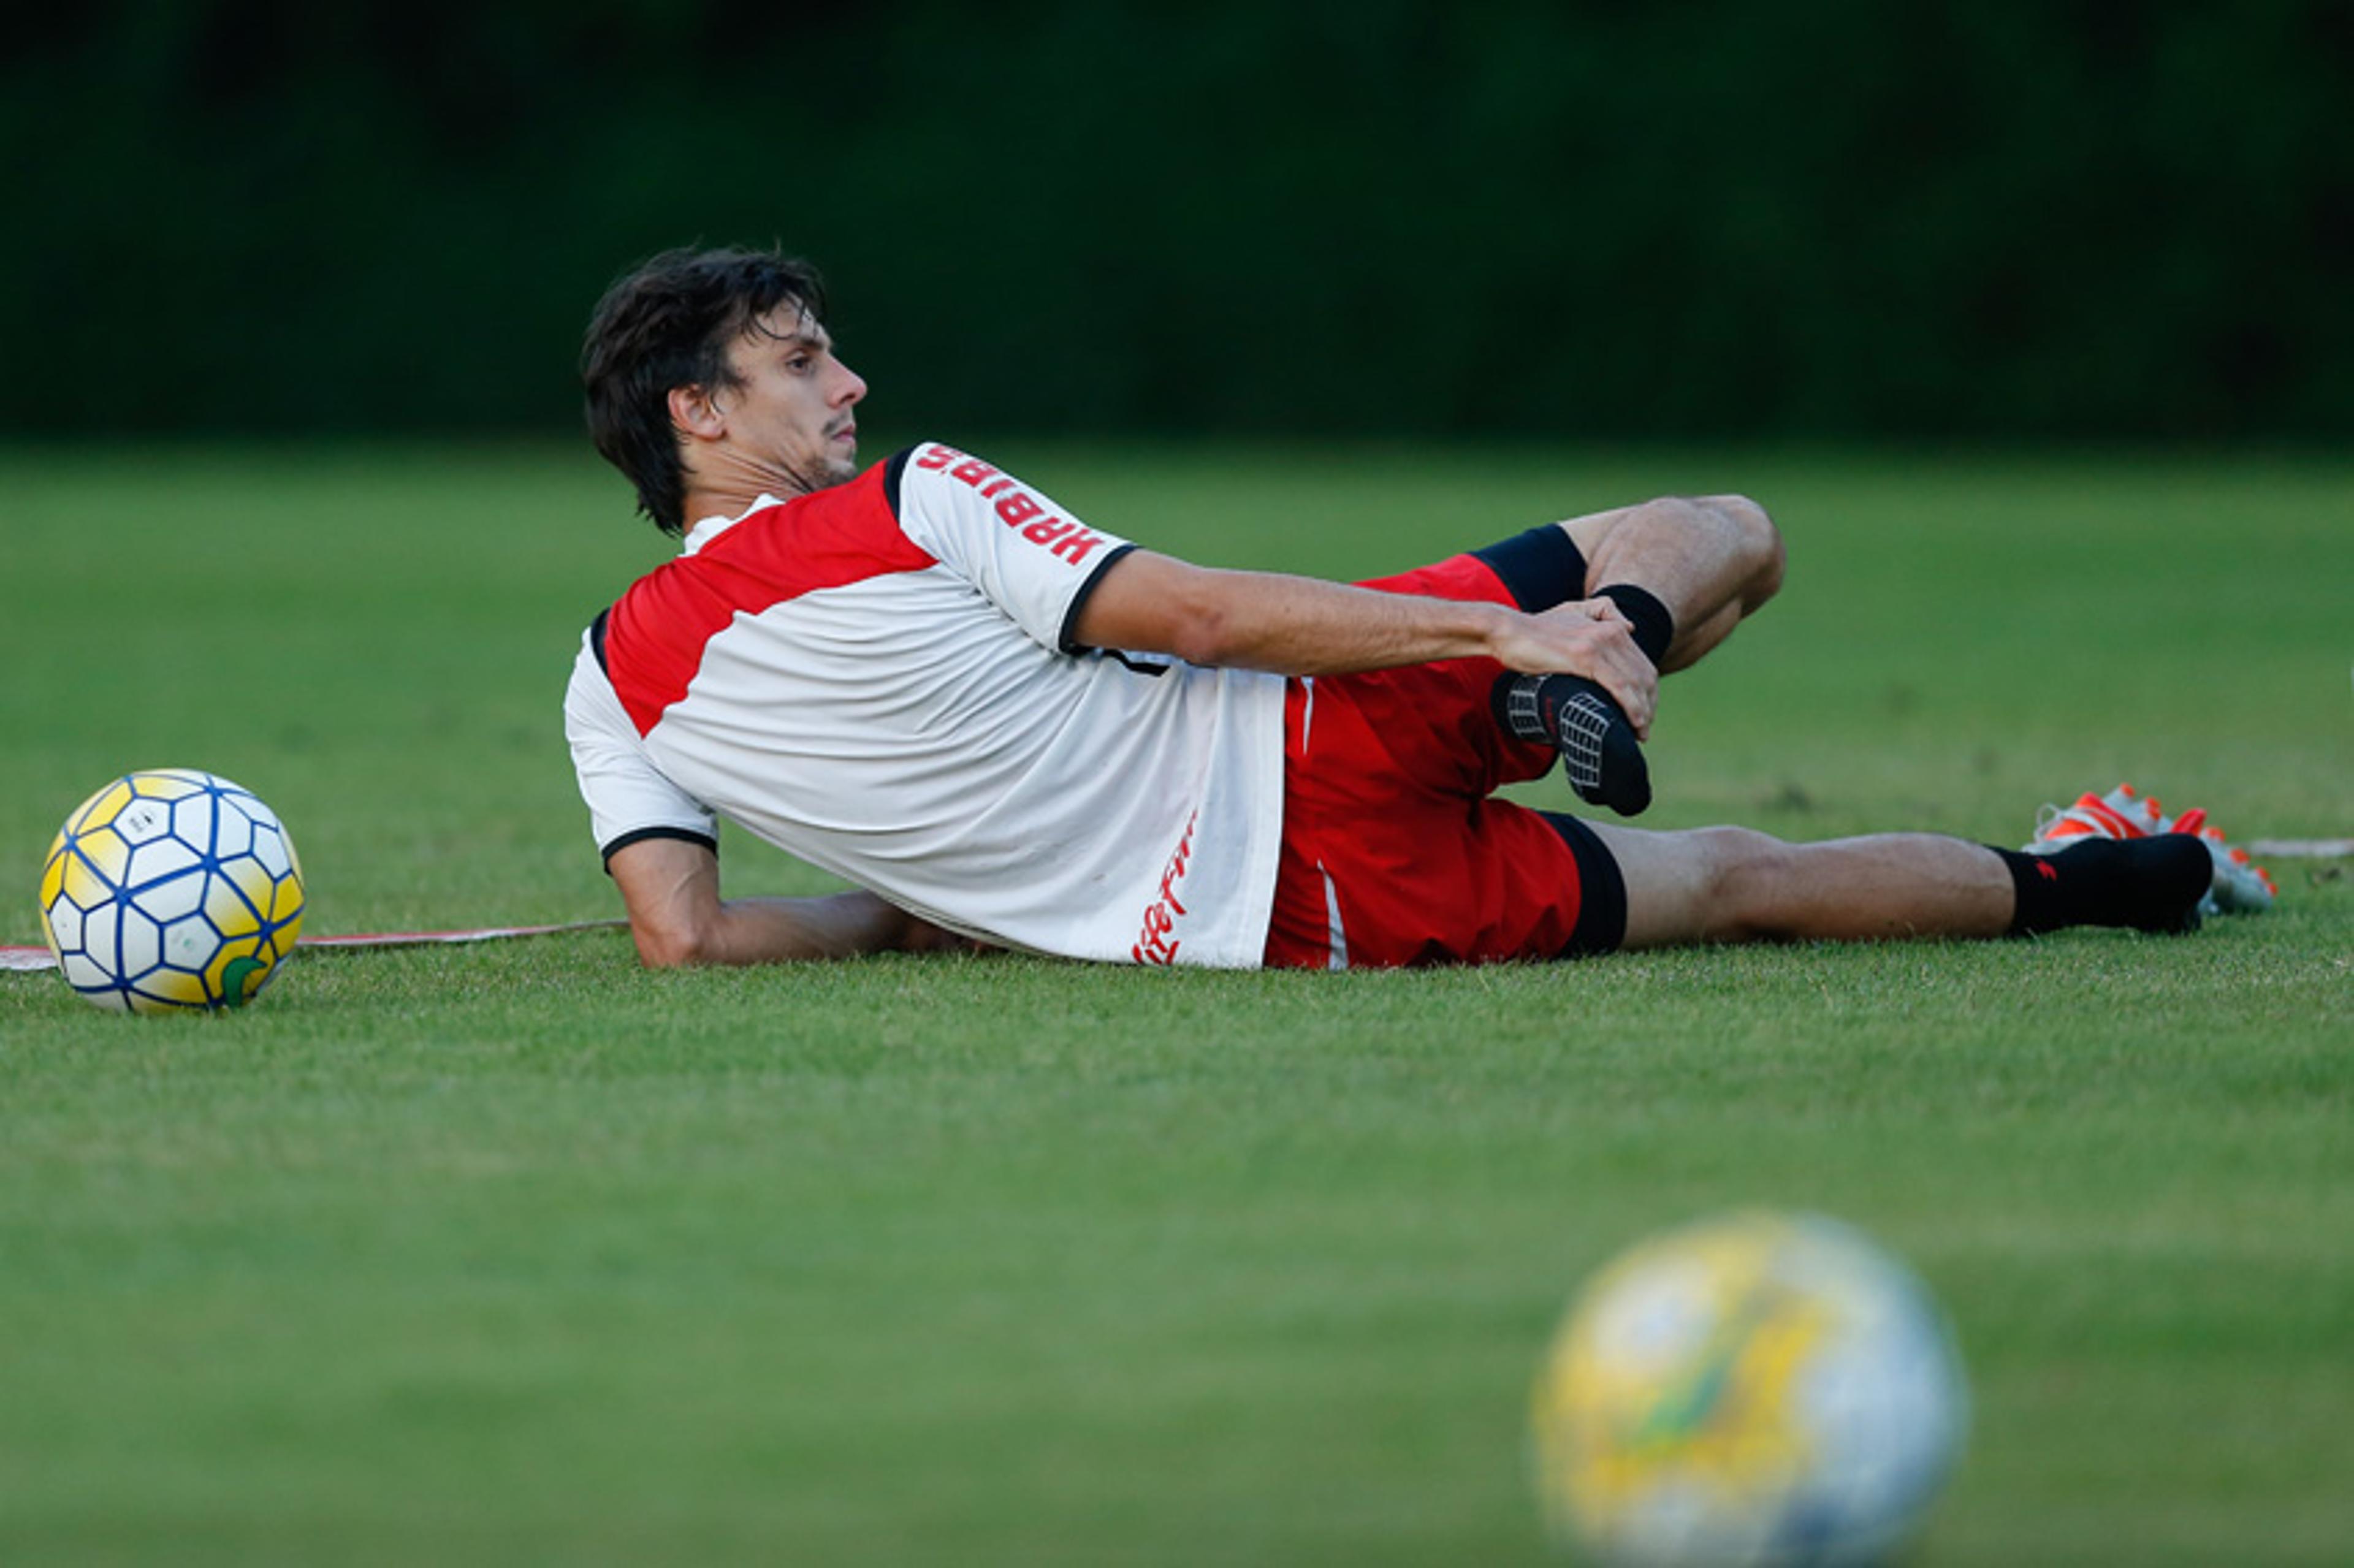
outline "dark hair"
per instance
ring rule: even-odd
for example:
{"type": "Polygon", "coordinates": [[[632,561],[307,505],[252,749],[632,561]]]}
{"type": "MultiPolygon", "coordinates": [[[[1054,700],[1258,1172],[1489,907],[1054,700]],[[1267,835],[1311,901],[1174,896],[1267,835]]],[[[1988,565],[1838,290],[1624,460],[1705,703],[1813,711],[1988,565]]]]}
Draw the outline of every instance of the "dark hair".
{"type": "Polygon", "coordinates": [[[585,336],[580,362],[588,426],[595,445],[636,487],[641,511],[669,535],[684,533],[684,479],[680,444],[668,407],[668,393],[681,385],[722,388],[737,385],[726,351],[757,320],[790,300],[822,321],[826,311],[822,282],[811,264],[776,250],[679,248],[657,254],[616,281],[598,302],[585,336]]]}

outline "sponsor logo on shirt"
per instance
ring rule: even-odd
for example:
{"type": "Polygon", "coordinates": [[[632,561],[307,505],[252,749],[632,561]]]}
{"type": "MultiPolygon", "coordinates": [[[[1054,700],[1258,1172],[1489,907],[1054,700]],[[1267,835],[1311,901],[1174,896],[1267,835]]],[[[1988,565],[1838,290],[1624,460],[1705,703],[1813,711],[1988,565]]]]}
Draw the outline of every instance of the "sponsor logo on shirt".
{"type": "Polygon", "coordinates": [[[1020,483],[995,468],[950,447],[935,443],[927,447],[915,461],[916,468],[946,471],[948,477],[969,485],[983,498],[992,501],[999,519],[1030,543],[1048,548],[1049,553],[1076,567],[1105,540],[1080,524],[1050,514],[1042,502],[1020,483]]]}
{"type": "Polygon", "coordinates": [[[1130,951],[1136,963],[1166,966],[1174,965],[1181,944],[1175,934],[1175,924],[1188,914],[1177,894],[1190,865],[1191,847],[1199,813],[1197,809],[1189,818],[1180,840],[1163,872],[1155,901],[1147,907],[1142,916],[1140,938],[1130,951]]]}

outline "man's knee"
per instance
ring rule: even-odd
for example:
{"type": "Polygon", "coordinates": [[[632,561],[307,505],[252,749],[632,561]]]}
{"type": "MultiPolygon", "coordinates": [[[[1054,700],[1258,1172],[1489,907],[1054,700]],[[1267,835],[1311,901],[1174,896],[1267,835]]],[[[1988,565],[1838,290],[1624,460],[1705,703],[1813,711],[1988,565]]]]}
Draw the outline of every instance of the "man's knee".
{"type": "Polygon", "coordinates": [[[1704,503],[1724,519],[1734,538],[1744,577],[1741,596],[1744,612],[1755,610],[1781,588],[1787,556],[1782,536],[1765,508],[1745,495],[1728,494],[1707,497],[1704,503]]]}
{"type": "Polygon", "coordinates": [[[1781,926],[1793,846],[1763,832],[1739,827],[1719,827],[1696,831],[1707,872],[1699,909],[1705,939],[1736,941],[1767,940],[1786,934],[1781,926]]]}

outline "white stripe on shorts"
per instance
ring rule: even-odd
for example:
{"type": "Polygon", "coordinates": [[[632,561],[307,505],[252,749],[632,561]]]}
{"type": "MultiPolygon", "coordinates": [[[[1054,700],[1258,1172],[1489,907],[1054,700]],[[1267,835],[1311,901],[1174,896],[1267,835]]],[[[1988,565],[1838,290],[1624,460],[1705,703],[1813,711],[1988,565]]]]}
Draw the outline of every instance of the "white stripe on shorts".
{"type": "Polygon", "coordinates": [[[1328,969],[1336,971],[1347,969],[1349,966],[1347,942],[1334,883],[1320,860],[1317,866],[1323,880],[1328,911],[1328,969]]]}

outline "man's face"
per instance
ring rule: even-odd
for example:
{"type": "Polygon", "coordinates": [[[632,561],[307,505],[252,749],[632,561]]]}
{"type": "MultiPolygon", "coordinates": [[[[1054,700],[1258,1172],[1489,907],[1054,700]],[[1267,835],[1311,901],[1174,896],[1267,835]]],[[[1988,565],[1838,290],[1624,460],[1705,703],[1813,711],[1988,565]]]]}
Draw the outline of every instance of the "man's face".
{"type": "Polygon", "coordinates": [[[733,454],[758,473],[773,477],[763,488],[812,491],[850,479],[857,472],[854,408],[868,389],[864,381],[834,355],[829,333],[796,302],[789,301],[756,322],[729,349],[728,358],[737,384],[714,392],[714,405],[724,413],[733,454]]]}

